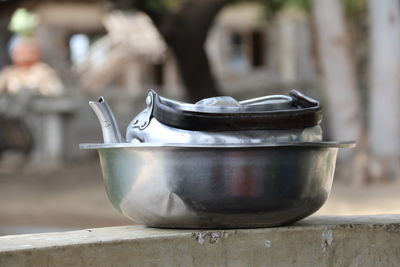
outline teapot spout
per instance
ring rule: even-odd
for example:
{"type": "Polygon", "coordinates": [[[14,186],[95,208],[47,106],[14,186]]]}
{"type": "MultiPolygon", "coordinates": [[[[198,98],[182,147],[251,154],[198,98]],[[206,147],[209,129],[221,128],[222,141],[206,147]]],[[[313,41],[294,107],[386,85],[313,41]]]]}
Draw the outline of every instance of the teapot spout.
{"type": "Polygon", "coordinates": [[[118,143],[124,142],[121,135],[115,118],[109,106],[104,97],[100,97],[98,101],[90,101],[89,104],[94,111],[98,118],[100,122],[102,130],[104,142],[105,144],[118,143]]]}

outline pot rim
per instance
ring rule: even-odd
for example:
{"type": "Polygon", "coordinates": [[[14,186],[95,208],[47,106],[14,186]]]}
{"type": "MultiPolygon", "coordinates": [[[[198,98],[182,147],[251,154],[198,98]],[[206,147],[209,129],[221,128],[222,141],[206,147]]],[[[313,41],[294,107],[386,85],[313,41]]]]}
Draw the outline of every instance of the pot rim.
{"type": "Polygon", "coordinates": [[[218,149],[225,148],[229,149],[244,148],[265,148],[288,147],[299,147],[322,148],[353,148],[357,145],[355,141],[345,141],[341,142],[333,141],[323,141],[319,142],[301,142],[273,143],[251,144],[194,144],[172,143],[114,143],[110,144],[98,143],[83,143],[79,145],[80,149],[101,149],[124,148],[188,148],[195,148],[218,149]]]}

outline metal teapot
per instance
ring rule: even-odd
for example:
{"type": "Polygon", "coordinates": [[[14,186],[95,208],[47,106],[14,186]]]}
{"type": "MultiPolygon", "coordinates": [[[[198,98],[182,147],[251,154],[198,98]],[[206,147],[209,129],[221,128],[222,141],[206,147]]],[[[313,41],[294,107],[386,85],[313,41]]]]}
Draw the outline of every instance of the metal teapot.
{"type": "Polygon", "coordinates": [[[238,101],[228,96],[208,98],[193,104],[189,104],[164,98],[151,90],[146,99],[146,108],[131,121],[126,130],[126,139],[124,140],[118,130],[118,126],[111,110],[103,97],[96,102],[89,103],[97,115],[101,123],[104,137],[104,143],[168,143],[191,144],[257,144],[283,142],[313,142],[322,140],[322,131],[319,125],[322,117],[319,102],[304,95],[293,89],[288,96],[282,95],[266,96],[242,101],[238,101]]]}

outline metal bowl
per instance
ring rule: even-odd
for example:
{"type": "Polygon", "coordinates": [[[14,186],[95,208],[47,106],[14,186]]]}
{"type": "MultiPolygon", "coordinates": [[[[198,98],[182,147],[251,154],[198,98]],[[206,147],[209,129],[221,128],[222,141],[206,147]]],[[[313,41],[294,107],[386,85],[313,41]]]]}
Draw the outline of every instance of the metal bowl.
{"type": "Polygon", "coordinates": [[[107,193],[114,206],[125,216],[139,223],[154,227],[179,228],[244,228],[277,226],[291,223],[310,215],[319,209],[327,199],[332,184],[338,148],[354,146],[354,143],[314,142],[310,143],[298,143],[255,145],[207,145],[157,144],[82,144],[82,148],[98,150],[107,193]]]}

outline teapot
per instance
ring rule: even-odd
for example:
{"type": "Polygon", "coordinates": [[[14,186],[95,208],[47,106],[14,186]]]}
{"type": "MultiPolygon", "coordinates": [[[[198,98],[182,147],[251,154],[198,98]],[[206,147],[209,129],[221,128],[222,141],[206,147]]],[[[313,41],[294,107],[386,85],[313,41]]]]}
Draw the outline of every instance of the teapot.
{"type": "Polygon", "coordinates": [[[322,119],[321,110],[319,102],[304,95],[293,89],[288,96],[282,95],[266,96],[242,101],[238,101],[231,97],[225,96],[204,99],[194,104],[190,104],[169,99],[159,96],[155,91],[150,91],[146,99],[146,108],[131,120],[126,131],[126,139],[122,138],[114,116],[104,97],[100,97],[97,102],[91,101],[90,105],[95,112],[102,126],[104,140],[105,144],[120,143],[169,143],[192,144],[255,144],[285,142],[310,142],[322,140],[322,131],[319,125],[322,119]]]}

